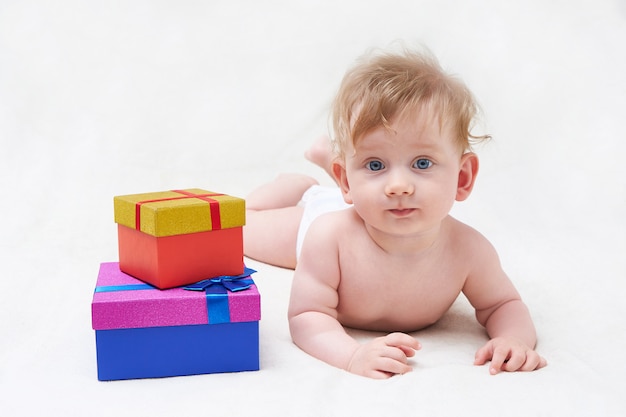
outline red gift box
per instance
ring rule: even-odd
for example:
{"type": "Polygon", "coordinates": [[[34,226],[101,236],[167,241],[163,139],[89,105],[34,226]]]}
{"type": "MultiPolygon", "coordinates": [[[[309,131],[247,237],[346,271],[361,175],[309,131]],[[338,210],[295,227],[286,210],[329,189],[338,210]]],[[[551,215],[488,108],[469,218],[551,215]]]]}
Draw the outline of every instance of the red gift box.
{"type": "Polygon", "coordinates": [[[243,273],[243,236],[242,229],[245,222],[245,201],[239,198],[198,189],[189,189],[121,196],[114,197],[115,220],[118,224],[119,262],[122,271],[162,289],[181,286],[218,275],[237,275],[243,273]]]}

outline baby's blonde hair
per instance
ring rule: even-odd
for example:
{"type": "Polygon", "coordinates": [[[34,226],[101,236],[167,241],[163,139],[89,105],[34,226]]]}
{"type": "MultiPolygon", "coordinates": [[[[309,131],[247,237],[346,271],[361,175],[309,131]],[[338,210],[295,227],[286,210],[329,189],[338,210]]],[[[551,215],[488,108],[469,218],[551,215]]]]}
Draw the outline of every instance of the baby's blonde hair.
{"type": "Polygon", "coordinates": [[[470,132],[478,107],[472,93],[462,81],[444,72],[436,58],[428,52],[417,52],[404,49],[401,53],[387,52],[370,53],[363,57],[344,76],[333,106],[334,149],[337,156],[344,157],[348,144],[354,145],[366,134],[372,130],[382,126],[388,129],[395,118],[414,114],[425,106],[432,108],[438,116],[440,128],[448,122],[455,133],[455,138],[462,152],[470,151],[472,143],[487,139],[489,135],[475,136],[470,132]]]}

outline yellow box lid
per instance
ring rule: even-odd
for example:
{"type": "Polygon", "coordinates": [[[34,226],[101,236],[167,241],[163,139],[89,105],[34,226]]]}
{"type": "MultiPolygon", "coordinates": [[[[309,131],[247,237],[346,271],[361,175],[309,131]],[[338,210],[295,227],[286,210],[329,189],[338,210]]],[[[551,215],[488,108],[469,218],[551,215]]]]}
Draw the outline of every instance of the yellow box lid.
{"type": "Polygon", "coordinates": [[[238,227],[245,225],[245,200],[225,194],[199,189],[186,189],[118,196],[114,197],[114,214],[116,223],[126,226],[157,237],[169,236],[238,227]]]}

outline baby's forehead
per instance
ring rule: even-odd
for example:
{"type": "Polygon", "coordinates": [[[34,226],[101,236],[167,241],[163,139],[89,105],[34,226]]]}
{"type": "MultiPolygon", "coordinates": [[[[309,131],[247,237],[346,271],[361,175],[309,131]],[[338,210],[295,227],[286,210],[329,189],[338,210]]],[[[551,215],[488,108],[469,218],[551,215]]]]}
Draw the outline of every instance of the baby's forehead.
{"type": "Polygon", "coordinates": [[[397,108],[383,110],[376,106],[364,106],[362,101],[354,105],[351,112],[345,114],[346,118],[344,126],[349,127],[334,143],[335,154],[340,157],[349,152],[353,151],[362,138],[372,132],[378,130],[393,132],[395,126],[399,125],[420,123],[437,131],[440,136],[449,136],[459,149],[460,154],[467,151],[466,137],[459,137],[460,116],[450,112],[451,108],[437,99],[431,98],[397,108]]]}
{"type": "Polygon", "coordinates": [[[365,137],[373,135],[378,136],[382,138],[386,135],[395,135],[398,131],[409,132],[413,134],[412,139],[419,139],[422,135],[439,138],[442,140],[451,140],[455,142],[455,121],[451,120],[436,109],[422,109],[406,111],[397,114],[389,121],[382,121],[370,124],[370,128],[366,130],[358,137],[353,137],[353,145],[357,144],[365,137]]]}

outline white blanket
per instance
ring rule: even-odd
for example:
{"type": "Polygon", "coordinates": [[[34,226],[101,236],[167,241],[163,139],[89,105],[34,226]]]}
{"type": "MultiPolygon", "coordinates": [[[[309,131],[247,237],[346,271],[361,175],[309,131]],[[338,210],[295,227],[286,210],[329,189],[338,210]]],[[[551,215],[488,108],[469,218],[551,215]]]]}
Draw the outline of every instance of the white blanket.
{"type": "MultiPolygon", "coordinates": [[[[468,1],[345,1],[154,2],[8,1],[0,3],[0,270],[0,416],[138,415],[319,416],[347,415],[552,416],[623,415],[626,338],[626,181],[624,120],[626,105],[626,9],[621,1],[520,2],[468,1]],[[328,106],[346,68],[369,47],[383,47],[398,39],[427,45],[448,69],[466,81],[485,110],[476,132],[493,134],[493,141],[477,149],[482,167],[473,196],[453,209],[453,214],[483,232],[498,249],[504,266],[530,308],[538,331],[540,352],[550,364],[540,372],[490,375],[486,366],[472,366],[474,353],[487,339],[463,297],[437,325],[414,334],[424,345],[413,360],[414,372],[379,382],[332,368],[302,352],[290,342],[286,314],[292,272],[249,260],[263,298],[260,327],[261,371],[255,372],[110,382],[97,382],[94,332],[91,328],[90,305],[99,263],[117,260],[116,228],[113,219],[113,195],[196,187],[242,196],[283,170],[309,173],[329,184],[322,171],[307,163],[301,155],[315,137],[328,131],[328,106]]],[[[377,334],[353,332],[361,340],[377,334]]]]}

